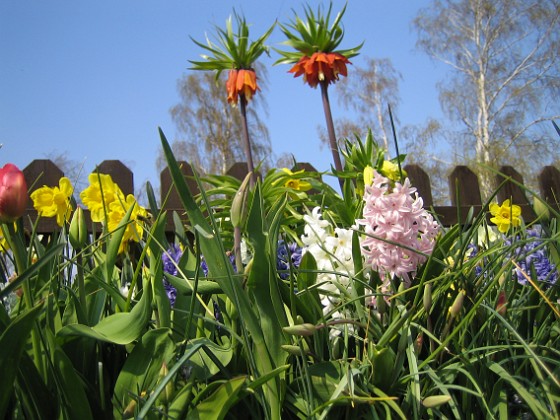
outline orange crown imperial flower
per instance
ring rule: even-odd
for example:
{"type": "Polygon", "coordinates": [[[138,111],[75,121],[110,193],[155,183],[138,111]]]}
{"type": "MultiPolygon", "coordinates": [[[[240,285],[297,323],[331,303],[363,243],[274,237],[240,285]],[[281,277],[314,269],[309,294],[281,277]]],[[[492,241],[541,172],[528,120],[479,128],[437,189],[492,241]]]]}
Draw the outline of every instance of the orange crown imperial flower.
{"type": "Polygon", "coordinates": [[[226,85],[226,88],[228,95],[227,101],[232,105],[238,104],[239,95],[243,95],[248,103],[257,90],[260,90],[257,84],[257,79],[255,71],[251,69],[231,69],[228,78],[226,85]]]}
{"type": "Polygon", "coordinates": [[[325,14],[320,6],[315,13],[309,6],[304,9],[305,19],[296,15],[288,25],[280,25],[283,32],[287,39],[282,44],[292,47],[295,51],[276,50],[282,57],[274,64],[294,64],[289,72],[294,74],[294,78],[303,75],[304,82],[315,88],[320,83],[330,84],[338,80],[340,75],[347,76],[347,65],[352,63],[348,60],[357,55],[362,44],[350,49],[337,49],[344,37],[344,30],[340,21],[345,13],[346,5],[331,22],[332,2],[325,14]]]}
{"type": "Polygon", "coordinates": [[[216,33],[217,43],[207,38],[205,44],[192,39],[194,43],[206,51],[202,56],[203,61],[190,61],[193,65],[192,69],[196,70],[215,71],[218,78],[222,71],[228,70],[229,72],[226,88],[228,96],[227,101],[232,105],[237,104],[241,94],[248,103],[258,89],[256,73],[253,69],[257,59],[264,53],[268,53],[268,48],[264,43],[274,28],[274,24],[260,37],[255,41],[249,42],[249,26],[244,17],[235,13],[227,19],[225,30],[216,26],[216,33]],[[233,17],[237,27],[234,31],[234,21],[233,17]]]}
{"type": "Polygon", "coordinates": [[[344,55],[334,52],[327,53],[323,52],[315,52],[310,57],[306,56],[301,57],[299,61],[288,71],[294,74],[294,78],[303,75],[304,82],[315,88],[320,82],[325,81],[328,85],[338,80],[340,75],[347,76],[347,64],[352,64],[344,55]]]}

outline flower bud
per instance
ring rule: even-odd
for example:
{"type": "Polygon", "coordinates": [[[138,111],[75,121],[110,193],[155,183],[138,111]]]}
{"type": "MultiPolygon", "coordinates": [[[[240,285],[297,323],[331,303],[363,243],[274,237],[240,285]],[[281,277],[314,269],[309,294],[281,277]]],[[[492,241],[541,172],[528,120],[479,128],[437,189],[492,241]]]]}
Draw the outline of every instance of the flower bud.
{"type": "Polygon", "coordinates": [[[423,305],[425,310],[427,314],[429,314],[432,304],[431,284],[427,282],[424,286],[423,301],[423,305]]]}
{"type": "Polygon", "coordinates": [[[550,219],[550,215],[549,206],[546,204],[547,203],[538,197],[535,197],[533,208],[539,220],[543,221],[547,221],[550,219]]]}
{"type": "Polygon", "coordinates": [[[500,290],[497,300],[496,306],[496,310],[501,316],[505,316],[507,309],[507,299],[506,294],[504,290],[500,290]]]}
{"type": "Polygon", "coordinates": [[[301,356],[303,355],[303,351],[302,350],[299,346],[293,345],[281,345],[281,348],[285,351],[292,355],[297,356],[301,356]]]}
{"type": "MultiPolygon", "coordinates": [[[[172,397],[174,389],[173,384],[173,380],[168,381],[158,398],[161,403],[165,405],[171,402],[172,397]]],[[[159,374],[159,381],[163,380],[169,373],[169,371],[166,363],[163,361],[159,374]]]]}
{"type": "Polygon", "coordinates": [[[374,170],[371,166],[367,165],[364,169],[363,173],[364,183],[365,186],[369,186],[372,184],[374,176],[374,170]]]}
{"type": "Polygon", "coordinates": [[[451,317],[456,317],[459,313],[462,307],[464,298],[466,294],[466,290],[460,290],[453,304],[452,305],[449,309],[449,313],[451,317]]]}
{"type": "Polygon", "coordinates": [[[27,186],[23,172],[13,164],[9,163],[0,168],[0,222],[5,223],[9,223],[13,222],[23,215],[26,209],[28,198],[27,186]]]}
{"type": "Polygon", "coordinates": [[[305,336],[309,336],[313,335],[317,328],[316,326],[310,323],[305,323],[303,324],[293,325],[291,326],[283,327],[284,332],[285,332],[292,335],[305,336]]]}
{"type": "Polygon", "coordinates": [[[82,207],[77,207],[74,213],[70,224],[69,233],[69,239],[71,244],[74,249],[82,249],[87,243],[88,230],[83,211],[82,207]]]}
{"type": "Polygon", "coordinates": [[[249,172],[246,176],[239,189],[235,195],[232,202],[231,209],[231,219],[233,227],[240,227],[242,224],[246,216],[248,211],[247,202],[248,192],[248,188],[249,182],[252,176],[252,172],[249,172]]]}
{"type": "Polygon", "coordinates": [[[447,395],[433,395],[435,396],[430,396],[424,399],[422,402],[423,405],[428,408],[434,408],[439,406],[448,402],[452,399],[451,396],[447,395]]]}

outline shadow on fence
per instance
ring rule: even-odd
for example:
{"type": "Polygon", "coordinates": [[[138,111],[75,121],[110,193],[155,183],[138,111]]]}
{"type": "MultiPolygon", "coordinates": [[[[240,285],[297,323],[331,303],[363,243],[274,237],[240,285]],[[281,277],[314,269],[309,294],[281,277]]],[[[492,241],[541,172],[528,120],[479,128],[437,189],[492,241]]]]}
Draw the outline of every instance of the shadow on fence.
{"type": "MultiPolygon", "coordinates": [[[[413,186],[417,188],[418,193],[423,199],[425,208],[432,208],[434,213],[445,226],[451,226],[457,223],[464,223],[471,208],[476,216],[483,208],[477,176],[466,166],[456,166],[449,176],[449,191],[451,206],[434,206],[429,175],[419,165],[408,165],[404,167],[413,186]]],[[[535,219],[533,208],[522,187],[524,178],[511,166],[505,166],[500,169],[497,181],[501,187],[496,195],[499,202],[509,198],[513,203],[521,206],[524,220],[529,223],[535,219]]],[[[45,185],[50,186],[58,186],[59,179],[65,174],[50,160],[34,160],[23,170],[30,192],[45,185]]],[[[560,194],[560,171],[552,166],[545,166],[538,177],[539,197],[557,210],[560,194]]],[[[97,166],[96,170],[100,173],[109,174],[125,194],[134,194],[133,173],[119,160],[106,160],[97,166]]],[[[160,174],[160,183],[161,201],[171,217],[172,211],[183,212],[179,197],[173,185],[169,171],[166,167],[160,174]]],[[[197,194],[199,190],[190,165],[185,162],[179,162],[191,193],[197,194]]],[[[37,233],[47,234],[59,229],[54,218],[41,218],[37,224],[37,233]]],[[[227,174],[241,180],[247,175],[247,164],[239,162],[233,165],[227,174]]],[[[26,228],[31,230],[31,223],[36,223],[37,215],[30,199],[24,222],[26,228]]],[[[308,171],[317,171],[310,163],[299,163],[296,168],[308,171]]],[[[167,225],[170,232],[173,228],[170,216],[167,225]]],[[[90,228],[89,212],[85,211],[90,228]]]]}

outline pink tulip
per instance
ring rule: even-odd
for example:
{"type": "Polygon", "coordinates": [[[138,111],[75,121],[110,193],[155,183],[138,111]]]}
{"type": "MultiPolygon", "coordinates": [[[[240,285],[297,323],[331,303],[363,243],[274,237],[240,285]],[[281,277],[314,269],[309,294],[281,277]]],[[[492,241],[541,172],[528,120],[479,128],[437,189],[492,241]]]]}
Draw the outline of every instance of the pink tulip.
{"type": "Polygon", "coordinates": [[[0,222],[5,223],[10,223],[21,217],[26,209],[28,198],[27,186],[23,172],[13,164],[9,163],[0,169],[0,222]]]}

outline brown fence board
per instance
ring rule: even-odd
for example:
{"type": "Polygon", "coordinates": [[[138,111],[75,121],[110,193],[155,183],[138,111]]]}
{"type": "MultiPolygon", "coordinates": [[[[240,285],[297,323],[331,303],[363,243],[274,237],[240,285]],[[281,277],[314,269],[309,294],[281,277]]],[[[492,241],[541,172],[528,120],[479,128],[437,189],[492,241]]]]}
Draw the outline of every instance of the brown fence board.
{"type": "MultiPolygon", "coordinates": [[[[483,210],[480,190],[476,174],[466,166],[456,166],[449,176],[449,196],[452,206],[433,206],[433,199],[429,175],[419,165],[405,165],[405,169],[411,182],[424,202],[424,206],[431,209],[444,226],[451,226],[458,223],[464,224],[470,211],[476,216],[483,210]]],[[[528,223],[534,221],[536,217],[530,202],[534,197],[527,197],[523,188],[523,178],[512,166],[503,166],[496,178],[501,187],[498,191],[497,198],[499,202],[509,198],[513,203],[521,206],[524,220],[528,223]]],[[[59,179],[65,174],[50,160],[35,160],[23,170],[30,191],[45,185],[57,187],[59,179]]],[[[173,228],[172,212],[176,211],[184,222],[188,222],[167,167],[160,174],[161,203],[168,214],[167,230],[171,232],[173,228]]],[[[539,196],[557,210],[560,193],[560,171],[552,166],[545,166],[539,176],[539,196]]],[[[100,173],[110,174],[115,182],[119,185],[125,194],[134,193],[134,184],[133,173],[119,160],[106,160],[95,168],[100,173]]],[[[191,194],[198,194],[199,190],[191,166],[185,162],[178,162],[191,194]]],[[[36,225],[36,232],[43,234],[51,233],[59,229],[54,218],[41,218],[36,225]]],[[[247,173],[246,164],[237,162],[227,173],[242,180],[247,173]]],[[[31,199],[24,223],[26,229],[32,229],[37,219],[37,212],[33,209],[31,199]]],[[[303,169],[314,172],[314,167],[308,163],[298,163],[294,169],[303,169]]],[[[92,226],[89,217],[89,213],[86,209],[85,213],[89,228],[99,232],[102,226],[92,226]]]]}

